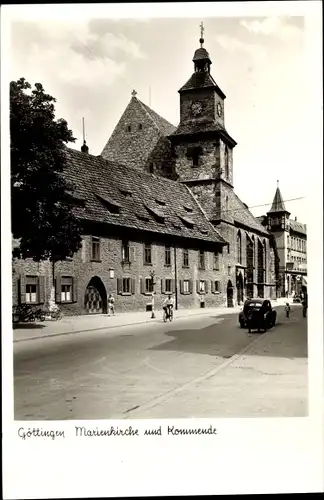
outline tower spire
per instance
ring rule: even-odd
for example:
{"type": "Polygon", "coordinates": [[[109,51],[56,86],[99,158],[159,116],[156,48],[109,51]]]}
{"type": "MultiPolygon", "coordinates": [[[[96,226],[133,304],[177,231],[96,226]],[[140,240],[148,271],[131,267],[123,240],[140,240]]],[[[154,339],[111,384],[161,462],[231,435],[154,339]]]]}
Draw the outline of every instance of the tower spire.
{"type": "Polygon", "coordinates": [[[280,213],[284,212],[289,213],[286,209],[285,206],[281,192],[279,186],[279,180],[277,180],[277,186],[275,194],[270,211],[267,213],[280,213]]]}

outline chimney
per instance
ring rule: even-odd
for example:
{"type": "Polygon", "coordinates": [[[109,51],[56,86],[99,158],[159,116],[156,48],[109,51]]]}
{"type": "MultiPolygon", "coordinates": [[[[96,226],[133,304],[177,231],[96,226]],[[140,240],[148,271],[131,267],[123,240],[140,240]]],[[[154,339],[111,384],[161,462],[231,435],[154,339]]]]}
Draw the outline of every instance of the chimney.
{"type": "Polygon", "coordinates": [[[295,221],[297,221],[297,217],[295,215],[295,221]]]}

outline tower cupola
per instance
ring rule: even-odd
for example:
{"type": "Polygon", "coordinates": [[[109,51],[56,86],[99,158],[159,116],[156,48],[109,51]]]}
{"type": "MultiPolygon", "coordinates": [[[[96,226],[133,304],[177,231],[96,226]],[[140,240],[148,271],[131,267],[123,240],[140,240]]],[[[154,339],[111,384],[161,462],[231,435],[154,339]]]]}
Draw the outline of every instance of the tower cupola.
{"type": "Polygon", "coordinates": [[[195,72],[203,72],[210,73],[210,66],[212,62],[207,51],[203,46],[204,42],[204,41],[203,35],[204,29],[202,21],[200,25],[201,33],[201,37],[199,40],[200,44],[200,48],[198,48],[195,52],[193,59],[195,72]]]}

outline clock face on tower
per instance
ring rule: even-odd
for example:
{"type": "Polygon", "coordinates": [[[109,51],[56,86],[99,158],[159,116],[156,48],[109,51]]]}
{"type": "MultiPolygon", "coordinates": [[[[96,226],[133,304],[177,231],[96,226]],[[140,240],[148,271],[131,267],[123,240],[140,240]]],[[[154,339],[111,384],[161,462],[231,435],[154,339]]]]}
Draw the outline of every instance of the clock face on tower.
{"type": "Polygon", "coordinates": [[[217,113],[220,118],[222,115],[222,106],[220,102],[218,102],[217,107],[217,113]]]}
{"type": "Polygon", "coordinates": [[[196,101],[191,104],[191,111],[194,116],[199,116],[197,115],[201,114],[203,107],[202,108],[202,103],[200,101],[196,101]]]}

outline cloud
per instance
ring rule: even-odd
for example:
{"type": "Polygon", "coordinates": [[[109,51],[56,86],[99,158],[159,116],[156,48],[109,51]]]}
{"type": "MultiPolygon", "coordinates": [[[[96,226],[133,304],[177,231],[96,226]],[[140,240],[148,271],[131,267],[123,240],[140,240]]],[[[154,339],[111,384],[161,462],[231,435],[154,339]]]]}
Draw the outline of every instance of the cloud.
{"type": "Polygon", "coordinates": [[[241,20],[240,23],[249,33],[257,35],[261,34],[266,36],[273,35],[286,40],[300,36],[301,30],[295,22],[289,22],[290,18],[289,19],[282,17],[267,17],[260,20],[259,19],[247,20],[241,20]]]}
{"type": "Polygon", "coordinates": [[[228,35],[223,34],[221,35],[217,35],[215,38],[217,42],[221,47],[227,51],[232,53],[241,52],[245,53],[252,57],[256,62],[261,62],[265,60],[266,56],[266,49],[262,45],[242,42],[238,39],[228,35]]]}

